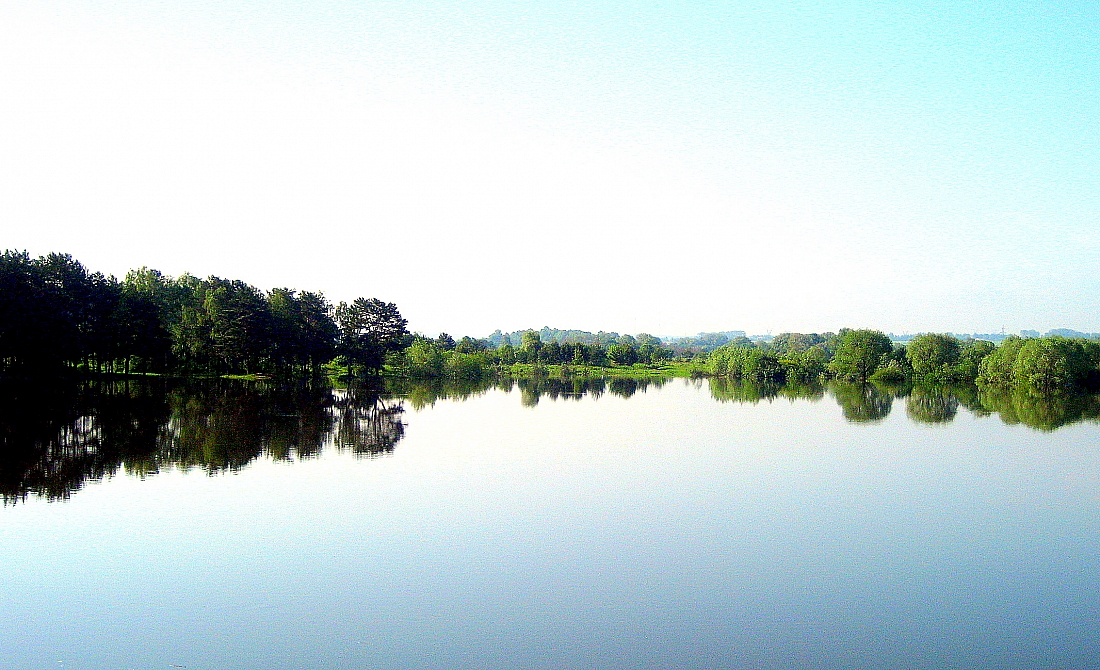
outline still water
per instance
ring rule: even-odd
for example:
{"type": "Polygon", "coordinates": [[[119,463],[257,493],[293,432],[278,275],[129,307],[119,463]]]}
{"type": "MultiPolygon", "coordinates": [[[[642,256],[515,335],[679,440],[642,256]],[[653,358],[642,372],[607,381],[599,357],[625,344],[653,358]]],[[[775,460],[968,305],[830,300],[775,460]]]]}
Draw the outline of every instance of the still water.
{"type": "Polygon", "coordinates": [[[0,528],[0,668],[20,669],[454,668],[1095,667],[1100,656],[1100,428],[1096,399],[980,398],[974,390],[948,393],[851,387],[763,389],[675,379],[664,384],[512,382],[456,390],[429,387],[343,391],[221,383],[203,387],[119,385],[9,396],[3,411],[0,528]]]}

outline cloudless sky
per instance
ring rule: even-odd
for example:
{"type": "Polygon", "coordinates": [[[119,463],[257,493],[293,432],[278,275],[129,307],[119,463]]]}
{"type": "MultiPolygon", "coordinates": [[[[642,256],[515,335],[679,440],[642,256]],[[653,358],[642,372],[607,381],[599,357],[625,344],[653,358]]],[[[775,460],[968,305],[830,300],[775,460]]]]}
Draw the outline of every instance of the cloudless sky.
{"type": "Polygon", "coordinates": [[[477,335],[540,326],[674,335],[721,329],[822,331],[862,325],[896,331],[1100,328],[1100,5],[1095,3],[475,2],[153,2],[136,0],[49,2],[30,0],[0,6],[0,247],[71,253],[92,269],[122,276],[131,267],[239,278],[259,286],[322,290],[334,301],[363,295],[396,302],[416,331],[477,335]]]}

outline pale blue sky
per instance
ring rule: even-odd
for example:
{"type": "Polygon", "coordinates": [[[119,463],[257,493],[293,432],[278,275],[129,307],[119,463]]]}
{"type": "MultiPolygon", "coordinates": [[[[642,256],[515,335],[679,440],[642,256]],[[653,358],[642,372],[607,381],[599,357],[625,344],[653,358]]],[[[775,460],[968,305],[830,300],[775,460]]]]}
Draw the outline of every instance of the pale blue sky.
{"type": "Polygon", "coordinates": [[[335,300],[370,294],[399,303],[417,330],[477,334],[544,325],[670,334],[739,327],[753,332],[871,326],[893,331],[1100,327],[1100,5],[1079,3],[616,3],[214,2],[186,4],[115,1],[7,4],[0,13],[0,214],[5,247],[69,251],[92,267],[120,274],[138,265],[242,278],[265,288],[282,285],[324,290],[335,300]]]}

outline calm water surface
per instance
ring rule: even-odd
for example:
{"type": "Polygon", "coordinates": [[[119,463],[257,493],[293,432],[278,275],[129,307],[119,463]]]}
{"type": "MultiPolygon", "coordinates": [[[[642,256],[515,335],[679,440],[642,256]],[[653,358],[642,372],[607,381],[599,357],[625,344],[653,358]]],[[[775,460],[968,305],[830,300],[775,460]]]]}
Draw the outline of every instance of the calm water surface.
{"type": "Polygon", "coordinates": [[[974,399],[908,391],[903,397],[851,388],[791,392],[769,399],[752,390],[677,379],[664,385],[517,386],[448,399],[425,389],[407,389],[400,398],[322,391],[277,392],[240,388],[115,390],[106,397],[51,399],[57,413],[27,418],[26,397],[7,415],[5,439],[18,454],[2,465],[6,504],[0,511],[0,667],[12,669],[542,667],[546,668],[895,667],[1095,667],[1100,656],[1100,429],[1089,399],[1067,409],[1004,400],[992,414],[974,399]]]}

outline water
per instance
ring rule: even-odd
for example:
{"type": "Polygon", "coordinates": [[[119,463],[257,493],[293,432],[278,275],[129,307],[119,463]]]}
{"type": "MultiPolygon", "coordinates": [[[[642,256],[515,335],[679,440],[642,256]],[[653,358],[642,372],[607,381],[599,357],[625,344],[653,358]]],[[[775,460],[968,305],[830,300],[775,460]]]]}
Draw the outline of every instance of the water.
{"type": "Polygon", "coordinates": [[[197,388],[119,386],[22,396],[6,405],[4,436],[9,453],[0,477],[7,505],[0,510],[0,668],[689,667],[1090,667],[1100,655],[1100,438],[1095,398],[1051,400],[852,387],[765,389],[675,379],[666,384],[529,382],[458,389],[419,387],[350,393],[223,384],[197,388]]]}

